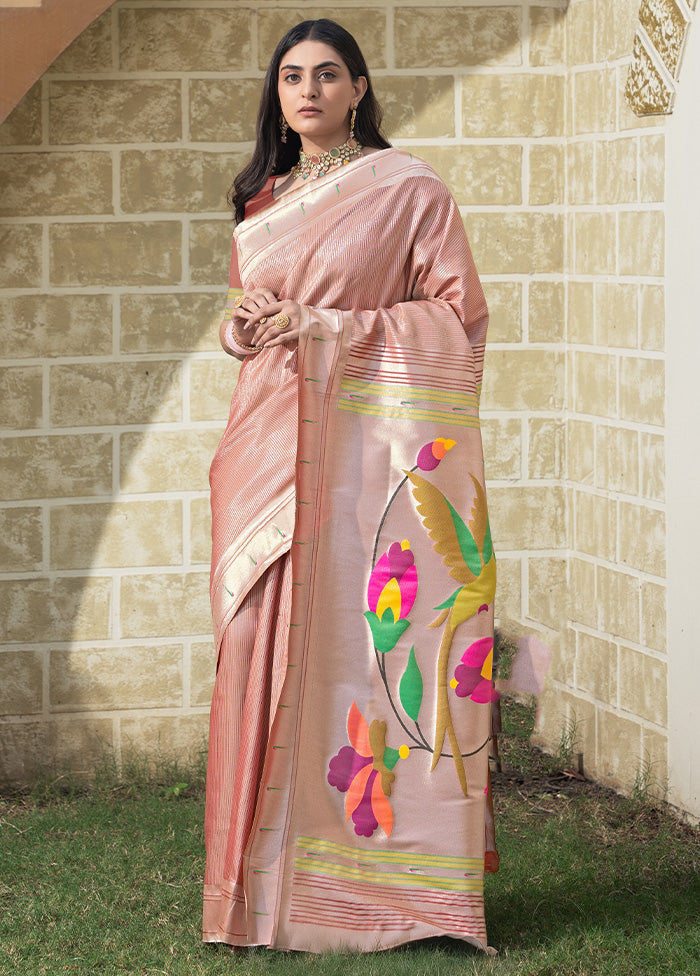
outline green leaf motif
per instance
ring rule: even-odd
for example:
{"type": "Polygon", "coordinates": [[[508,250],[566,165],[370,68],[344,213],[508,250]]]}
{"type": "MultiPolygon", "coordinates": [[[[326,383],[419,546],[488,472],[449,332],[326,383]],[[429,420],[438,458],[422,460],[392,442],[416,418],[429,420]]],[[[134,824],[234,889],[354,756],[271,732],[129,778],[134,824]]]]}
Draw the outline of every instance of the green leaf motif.
{"type": "Polygon", "coordinates": [[[399,684],[399,693],[402,706],[411,719],[417,721],[423,697],[423,679],[415,657],[414,647],[412,647],[409,656],[407,665],[399,684]]]}
{"type": "Polygon", "coordinates": [[[445,499],[451,515],[461,552],[465,563],[470,571],[474,576],[478,576],[481,572],[482,564],[481,559],[477,545],[472,535],[467,526],[447,498],[445,499]]]}
{"type": "Polygon", "coordinates": [[[461,586],[454,591],[452,595],[440,604],[432,608],[435,610],[449,609],[453,606],[456,600],[458,595],[461,591],[463,587],[461,586]]]}
{"type": "Polygon", "coordinates": [[[400,757],[399,751],[386,745],[383,757],[383,762],[387,769],[393,770],[400,757]]]}
{"type": "Polygon", "coordinates": [[[483,546],[483,562],[485,566],[488,563],[493,554],[493,547],[490,528],[490,520],[488,520],[486,530],[483,546]]]}
{"type": "Polygon", "coordinates": [[[375,649],[381,653],[386,653],[392,650],[404,632],[411,625],[409,620],[403,618],[393,623],[393,614],[390,608],[386,608],[381,621],[376,614],[370,611],[363,612],[371,630],[375,649]]]}

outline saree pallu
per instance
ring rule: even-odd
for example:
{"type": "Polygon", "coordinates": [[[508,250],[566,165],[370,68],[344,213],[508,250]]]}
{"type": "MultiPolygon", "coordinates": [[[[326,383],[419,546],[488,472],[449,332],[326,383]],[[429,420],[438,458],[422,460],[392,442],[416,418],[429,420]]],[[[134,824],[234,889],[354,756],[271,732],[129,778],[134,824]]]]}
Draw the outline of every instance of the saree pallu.
{"type": "Polygon", "coordinates": [[[371,155],[291,192],[235,228],[234,251],[244,288],[266,287],[303,305],[299,347],[276,346],[244,360],[227,428],[212,465],[213,548],[211,598],[219,656],[207,801],[204,939],[210,941],[318,951],[340,947],[368,951],[444,934],[487,948],[483,908],[483,870],[495,868],[488,765],[491,714],[495,564],[486,505],[478,408],[487,311],[458,210],[444,185],[424,162],[390,148],[371,155]]]}

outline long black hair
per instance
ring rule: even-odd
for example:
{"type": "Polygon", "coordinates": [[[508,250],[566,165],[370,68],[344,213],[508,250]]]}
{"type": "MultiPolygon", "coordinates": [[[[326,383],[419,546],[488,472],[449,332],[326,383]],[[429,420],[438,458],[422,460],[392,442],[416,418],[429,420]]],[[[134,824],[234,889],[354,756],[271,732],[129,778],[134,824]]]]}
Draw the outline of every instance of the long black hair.
{"type": "Polygon", "coordinates": [[[270,176],[287,172],[298,162],[301,145],[300,136],[290,127],[287,132],[287,142],[282,143],[279,122],[281,107],[278,94],[278,78],[281,61],[288,50],[305,40],[321,41],[334,49],[348,68],[353,81],[363,75],[367,80],[367,90],[358,105],[354,132],[360,145],[380,149],[389,148],[389,144],[380,131],[382,113],[373,91],[365,59],[354,37],[340,25],[328,19],[303,21],[288,31],[277,45],[266,74],[257,119],[256,145],[250,162],[236,177],[228,195],[229,204],[234,208],[236,224],[244,219],[245,204],[260,191],[270,176]]]}

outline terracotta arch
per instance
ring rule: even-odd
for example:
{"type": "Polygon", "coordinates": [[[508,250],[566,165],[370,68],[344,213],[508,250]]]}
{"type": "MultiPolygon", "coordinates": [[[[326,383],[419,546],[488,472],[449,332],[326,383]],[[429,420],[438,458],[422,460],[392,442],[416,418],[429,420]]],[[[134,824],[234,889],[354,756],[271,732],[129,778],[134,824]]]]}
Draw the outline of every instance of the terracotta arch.
{"type": "Polygon", "coordinates": [[[0,123],[4,120],[28,90],[40,77],[62,51],[100,15],[113,4],[114,0],[42,0],[30,6],[26,0],[1,0],[0,5],[0,123]]]}

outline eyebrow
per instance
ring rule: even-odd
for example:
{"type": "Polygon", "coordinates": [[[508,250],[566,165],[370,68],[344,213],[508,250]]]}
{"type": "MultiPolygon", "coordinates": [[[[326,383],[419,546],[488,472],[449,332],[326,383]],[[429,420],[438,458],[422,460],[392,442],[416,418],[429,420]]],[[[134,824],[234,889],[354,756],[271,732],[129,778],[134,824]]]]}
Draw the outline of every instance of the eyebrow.
{"type": "MultiPolygon", "coordinates": [[[[340,69],[340,65],[333,61],[329,60],[314,66],[312,70],[318,70],[322,68],[330,66],[334,66],[340,69]]],[[[286,70],[296,70],[298,71],[303,70],[302,66],[289,64],[287,64],[280,67],[279,71],[286,70]]]]}

